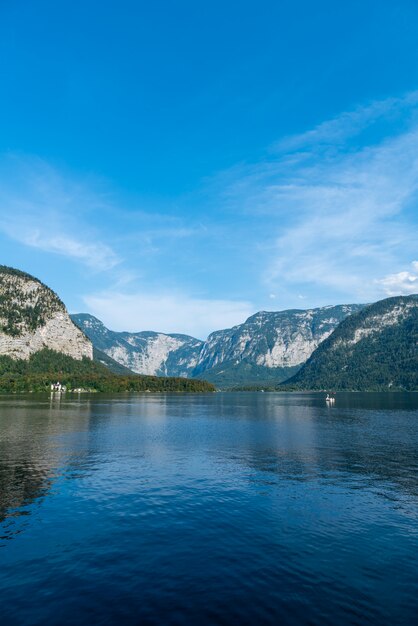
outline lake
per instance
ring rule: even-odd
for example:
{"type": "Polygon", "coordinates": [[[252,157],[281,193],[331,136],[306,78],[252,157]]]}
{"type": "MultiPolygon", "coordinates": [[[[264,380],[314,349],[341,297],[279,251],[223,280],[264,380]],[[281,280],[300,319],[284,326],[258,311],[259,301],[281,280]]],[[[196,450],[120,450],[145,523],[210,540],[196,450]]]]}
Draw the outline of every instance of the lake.
{"type": "Polygon", "coordinates": [[[324,394],[221,393],[202,395],[166,395],[0,396],[0,624],[226,624],[412,624],[418,621],[418,394],[337,394],[335,406],[326,406],[324,394]]]}

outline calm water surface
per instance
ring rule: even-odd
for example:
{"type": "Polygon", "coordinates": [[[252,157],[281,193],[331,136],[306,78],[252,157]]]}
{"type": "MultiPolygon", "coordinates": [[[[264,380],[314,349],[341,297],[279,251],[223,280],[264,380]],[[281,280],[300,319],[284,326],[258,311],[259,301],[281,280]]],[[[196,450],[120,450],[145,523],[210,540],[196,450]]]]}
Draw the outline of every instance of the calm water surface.
{"type": "Polygon", "coordinates": [[[268,624],[418,624],[418,394],[340,394],[334,407],[326,407],[323,395],[253,393],[194,395],[93,396],[56,398],[28,396],[0,396],[0,624],[268,624]]]}

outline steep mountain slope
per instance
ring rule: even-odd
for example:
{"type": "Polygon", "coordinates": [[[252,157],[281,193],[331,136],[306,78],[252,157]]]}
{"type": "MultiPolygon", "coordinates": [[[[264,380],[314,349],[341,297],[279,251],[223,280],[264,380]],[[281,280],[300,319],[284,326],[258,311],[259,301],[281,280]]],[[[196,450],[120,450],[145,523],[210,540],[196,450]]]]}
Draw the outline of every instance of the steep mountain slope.
{"type": "Polygon", "coordinates": [[[353,312],[361,309],[363,305],[340,305],[308,310],[294,310],[278,312],[259,312],[240,325],[212,333],[205,342],[183,335],[168,335],[152,332],[128,333],[117,333],[109,330],[95,317],[85,314],[73,315],[73,319],[92,341],[95,347],[125,366],[139,373],[162,375],[182,375],[190,377],[203,377],[222,387],[251,382],[280,382],[295,372],[319,344],[334,330],[338,323],[353,312]]]}
{"type": "Polygon", "coordinates": [[[260,312],[250,317],[242,324],[226,330],[216,331],[209,336],[202,349],[194,375],[198,375],[204,372],[206,378],[222,385],[222,377],[226,377],[231,385],[235,383],[275,381],[284,380],[303,364],[316,348],[336,327],[344,319],[352,313],[361,309],[363,305],[338,305],[306,310],[289,310],[277,312],[260,312]]]}
{"type": "Polygon", "coordinates": [[[133,371],[117,362],[113,359],[103,352],[94,347],[93,348],[93,359],[95,363],[101,364],[108,368],[112,373],[120,375],[134,375],[133,371]]]}
{"type": "Polygon", "coordinates": [[[199,353],[203,342],[188,336],[179,334],[168,334],[153,332],[143,332],[133,333],[112,331],[106,328],[101,321],[89,314],[72,314],[72,319],[91,340],[96,348],[124,366],[137,373],[150,375],[169,376],[190,376],[196,365],[199,353]]]}
{"type": "Polygon", "coordinates": [[[85,357],[93,359],[93,345],[72,321],[63,303],[54,292],[32,276],[18,270],[4,266],[0,266],[0,355],[5,355],[17,359],[28,359],[33,354],[45,348],[51,349],[68,355],[79,360],[85,357]]]}
{"type": "Polygon", "coordinates": [[[93,351],[92,343],[72,321],[63,303],[53,291],[29,274],[4,266],[0,266],[0,392],[13,393],[27,391],[50,392],[52,382],[61,381],[69,391],[77,389],[114,392],[124,391],[203,392],[214,391],[213,386],[205,381],[174,377],[138,376],[99,351],[93,351]]]}
{"type": "Polygon", "coordinates": [[[303,367],[285,383],[291,386],[307,389],[374,390],[400,389],[418,390],[418,295],[389,298],[368,306],[361,311],[343,321],[336,329],[314,352],[303,367]]]}

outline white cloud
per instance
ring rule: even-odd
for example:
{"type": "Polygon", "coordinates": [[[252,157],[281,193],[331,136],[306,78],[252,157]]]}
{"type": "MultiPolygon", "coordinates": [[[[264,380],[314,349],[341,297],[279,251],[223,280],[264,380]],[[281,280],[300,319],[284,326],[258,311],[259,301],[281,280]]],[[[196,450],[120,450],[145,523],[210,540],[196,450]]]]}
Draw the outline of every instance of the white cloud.
{"type": "Polygon", "coordinates": [[[396,118],[409,111],[418,104],[418,90],[410,92],[402,97],[394,97],[368,103],[353,110],[345,112],[330,120],[325,121],[313,129],[299,135],[290,136],[274,145],[276,150],[287,152],[293,150],[305,150],[309,147],[323,145],[335,145],[343,142],[349,138],[355,136],[369,126],[388,117],[396,118]]]}
{"type": "Polygon", "coordinates": [[[375,282],[382,287],[385,294],[389,296],[414,294],[418,294],[418,260],[411,263],[412,271],[403,271],[396,273],[390,274],[381,279],[375,282]]]}
{"type": "Polygon", "coordinates": [[[151,330],[168,333],[183,333],[200,338],[206,338],[209,333],[217,329],[229,327],[241,323],[254,312],[254,307],[250,302],[228,300],[195,298],[187,294],[177,292],[157,293],[125,293],[113,291],[89,295],[84,298],[88,311],[100,319],[111,329],[120,331],[125,330],[134,331],[151,330]]]}
{"type": "Polygon", "coordinates": [[[402,212],[410,202],[415,201],[418,187],[418,133],[413,130],[373,148],[367,148],[348,155],[342,155],[304,170],[299,170],[299,183],[290,188],[277,190],[277,201],[286,203],[299,216],[277,239],[276,254],[266,274],[269,281],[283,280],[298,283],[308,282],[358,294],[372,287],[373,277],[383,268],[393,266],[400,249],[413,245],[413,233],[407,219],[402,217],[402,212]]]}
{"type": "Polygon", "coordinates": [[[416,292],[417,267],[399,272],[415,257],[418,191],[418,91],[402,97],[373,102],[318,125],[307,132],[281,141],[258,163],[232,168],[189,197],[177,198],[165,215],[162,207],[160,213],[133,208],[133,198],[128,202],[129,210],[107,202],[106,195],[94,191],[95,186],[78,182],[73,176],[62,175],[41,160],[16,157],[0,159],[0,230],[11,238],[31,248],[66,257],[102,273],[110,290],[86,297],[89,310],[115,329],[176,331],[204,337],[211,330],[238,324],[267,302],[278,308],[304,305],[309,306],[334,302],[371,301],[385,295],[416,292]],[[189,296],[204,274],[212,294],[220,284],[225,294],[226,281],[250,294],[237,301],[219,298],[213,300],[189,296]],[[177,288],[187,293],[158,291],[159,278],[164,277],[168,285],[167,268],[177,288]],[[155,292],[139,293],[139,280],[150,284],[153,277],[155,292]],[[128,263],[122,263],[117,250],[121,250],[128,263]],[[259,296],[257,307],[247,302],[259,296]]]}
{"type": "Polygon", "coordinates": [[[55,169],[39,158],[7,155],[0,160],[0,230],[10,238],[24,245],[50,253],[60,255],[80,262],[96,271],[106,271],[116,266],[121,261],[110,246],[99,241],[96,228],[88,228],[81,214],[100,208],[102,201],[100,196],[69,176],[60,175],[55,169]]]}
{"type": "Polygon", "coordinates": [[[276,145],[274,157],[257,164],[232,171],[224,195],[229,208],[255,215],[265,224],[263,282],[276,294],[293,293],[293,299],[298,289],[316,289],[334,299],[347,298],[369,301],[380,293],[376,280],[416,250],[416,221],[414,208],[418,201],[418,128],[417,117],[418,91],[404,97],[375,102],[322,124],[307,133],[290,138],[276,145]],[[379,130],[354,143],[348,140],[378,122],[379,130]]]}
{"type": "Polygon", "coordinates": [[[42,230],[34,226],[28,229],[27,224],[27,220],[6,220],[0,221],[0,228],[11,238],[23,244],[34,248],[80,261],[89,267],[94,270],[103,271],[111,269],[119,263],[119,259],[110,247],[100,243],[91,243],[73,238],[66,234],[61,234],[58,232],[50,233],[47,227],[42,230]]]}

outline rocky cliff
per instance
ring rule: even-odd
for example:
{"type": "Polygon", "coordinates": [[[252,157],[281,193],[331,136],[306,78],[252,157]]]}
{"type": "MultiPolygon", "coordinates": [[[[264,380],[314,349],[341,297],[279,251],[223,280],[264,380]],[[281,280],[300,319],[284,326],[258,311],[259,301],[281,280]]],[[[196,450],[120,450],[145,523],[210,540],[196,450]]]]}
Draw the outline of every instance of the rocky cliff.
{"type": "Polygon", "coordinates": [[[205,378],[221,386],[273,380],[278,381],[286,379],[301,366],[323,340],[350,314],[361,309],[363,305],[340,305],[307,310],[295,310],[276,312],[259,312],[240,325],[212,333],[205,342],[183,335],[169,335],[154,332],[118,333],[109,330],[96,318],[87,314],[74,315],[73,319],[92,341],[95,347],[130,369],[143,374],[172,375],[205,378]]]}
{"type": "Polygon", "coordinates": [[[137,373],[148,375],[171,376],[191,376],[197,362],[203,342],[190,336],[178,334],[167,334],[155,332],[143,332],[133,333],[112,331],[106,328],[102,322],[92,315],[86,314],[77,314],[72,316],[72,319],[92,341],[95,348],[106,354],[122,365],[137,373]]]}
{"type": "Polygon", "coordinates": [[[270,368],[279,368],[294,367],[303,364],[316,348],[336,327],[344,319],[352,313],[361,309],[362,305],[338,305],[306,310],[289,310],[277,312],[268,312],[262,311],[250,317],[242,324],[226,330],[216,331],[209,336],[202,349],[196,371],[206,371],[222,363],[234,361],[239,362],[245,360],[259,366],[270,368]]]}
{"type": "Polygon", "coordinates": [[[0,266],[0,355],[5,355],[17,359],[27,359],[34,353],[46,348],[69,355],[78,360],[84,357],[93,358],[93,347],[91,342],[72,321],[64,305],[55,293],[31,275],[5,266],[0,266]]]}

